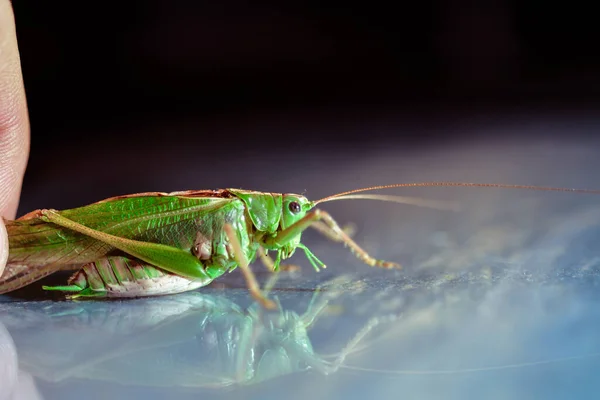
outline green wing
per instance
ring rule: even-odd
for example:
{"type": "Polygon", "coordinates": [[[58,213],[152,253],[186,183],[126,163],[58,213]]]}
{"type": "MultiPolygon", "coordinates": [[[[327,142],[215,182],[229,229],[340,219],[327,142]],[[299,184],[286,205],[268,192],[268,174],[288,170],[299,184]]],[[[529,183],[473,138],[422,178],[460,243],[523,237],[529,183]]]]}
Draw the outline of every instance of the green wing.
{"type": "MultiPolygon", "coordinates": [[[[226,191],[193,191],[195,192],[157,193],[145,193],[111,198],[83,207],[61,211],[60,215],[90,228],[116,236],[145,242],[158,243],[183,249],[190,248],[193,244],[198,225],[214,218],[217,211],[234,201],[240,201],[227,195],[226,191]]],[[[40,210],[36,210],[14,221],[5,221],[9,237],[9,258],[5,271],[0,279],[0,294],[15,290],[40,279],[59,270],[75,269],[113,252],[115,248],[101,241],[42,220],[40,210]]]]}

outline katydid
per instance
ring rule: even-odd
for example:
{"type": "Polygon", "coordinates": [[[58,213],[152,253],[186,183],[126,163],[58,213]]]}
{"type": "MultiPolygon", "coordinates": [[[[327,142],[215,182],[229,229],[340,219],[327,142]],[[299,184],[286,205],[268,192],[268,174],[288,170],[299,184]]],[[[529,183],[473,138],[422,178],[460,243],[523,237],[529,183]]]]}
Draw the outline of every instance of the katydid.
{"type": "Polygon", "coordinates": [[[9,238],[9,257],[5,271],[0,279],[0,294],[16,290],[57,271],[78,269],[65,286],[43,287],[65,292],[68,298],[127,298],[179,293],[205,286],[225,273],[241,268],[252,297],[267,308],[274,309],[276,304],[264,296],[249,266],[258,256],[273,272],[278,271],[282,261],[292,256],[300,248],[316,271],[326,266],[301,241],[301,235],[308,227],[314,227],[332,239],[342,243],[367,265],[384,268],[400,268],[399,264],[374,258],[353,241],[328,213],[316,208],[317,204],[335,200],[352,199],[371,199],[414,204],[437,208],[448,208],[448,203],[393,196],[360,193],[372,190],[406,187],[453,186],[519,188],[600,193],[592,190],[549,188],[515,185],[444,182],[383,185],[348,191],[312,201],[301,195],[263,192],[238,189],[196,190],[167,193],[151,192],[114,197],[83,207],[61,211],[46,209],[33,211],[14,221],[5,221],[9,238]],[[271,250],[276,255],[274,260],[267,255],[271,250]]]}

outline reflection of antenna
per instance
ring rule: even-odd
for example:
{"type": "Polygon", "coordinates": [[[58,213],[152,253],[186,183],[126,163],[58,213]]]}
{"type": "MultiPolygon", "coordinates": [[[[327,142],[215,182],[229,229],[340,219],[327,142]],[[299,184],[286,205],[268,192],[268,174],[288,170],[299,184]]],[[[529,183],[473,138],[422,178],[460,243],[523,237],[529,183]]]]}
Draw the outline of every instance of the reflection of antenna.
{"type": "Polygon", "coordinates": [[[581,360],[589,358],[600,357],[600,352],[596,352],[585,355],[573,356],[530,362],[475,368],[470,368],[450,370],[390,370],[369,368],[347,365],[340,365],[340,368],[352,371],[361,372],[368,372],[389,375],[443,375],[467,373],[486,372],[497,371],[511,369],[531,367],[571,361],[581,360]]]}

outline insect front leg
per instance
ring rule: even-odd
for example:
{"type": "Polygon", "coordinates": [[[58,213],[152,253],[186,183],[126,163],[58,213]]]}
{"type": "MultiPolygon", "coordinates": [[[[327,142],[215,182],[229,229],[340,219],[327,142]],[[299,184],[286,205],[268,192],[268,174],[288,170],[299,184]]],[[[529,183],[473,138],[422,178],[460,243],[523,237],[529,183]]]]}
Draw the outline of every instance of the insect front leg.
{"type": "MultiPolygon", "coordinates": [[[[343,242],[343,238],[335,231],[331,230],[328,225],[321,221],[316,221],[312,223],[311,228],[315,229],[325,236],[331,240],[335,242],[343,242]]],[[[347,224],[341,228],[344,233],[349,237],[353,237],[356,232],[356,226],[353,224],[347,224]]]]}
{"type": "MultiPolygon", "coordinates": [[[[286,229],[281,231],[275,236],[267,239],[264,243],[268,246],[282,246],[312,225],[316,221],[322,221],[325,228],[330,231],[332,237],[339,237],[339,239],[345,246],[350,248],[351,252],[359,259],[368,265],[389,269],[390,268],[402,268],[399,264],[383,260],[376,259],[371,256],[355,242],[342,230],[328,212],[317,209],[306,214],[305,217],[295,223],[286,229]]],[[[315,257],[304,248],[303,248],[309,257],[315,257]]]]}
{"type": "Polygon", "coordinates": [[[277,309],[275,302],[267,298],[261,293],[260,288],[255,276],[249,266],[248,260],[244,254],[240,243],[231,224],[224,224],[224,230],[233,249],[235,259],[243,274],[246,280],[249,291],[253,298],[267,309],[277,309]]]}
{"type": "MultiPolygon", "coordinates": [[[[335,231],[331,230],[323,221],[315,221],[309,226],[316,230],[329,239],[335,242],[343,242],[343,238],[335,231]]],[[[269,256],[267,252],[263,247],[259,247],[257,253],[262,262],[269,271],[275,272],[275,268],[276,262],[273,258],[269,256]]],[[[283,264],[278,267],[278,270],[292,272],[298,271],[302,268],[294,264],[283,264]]],[[[347,224],[341,229],[348,237],[352,237],[356,232],[356,226],[352,224],[347,224]]]]}

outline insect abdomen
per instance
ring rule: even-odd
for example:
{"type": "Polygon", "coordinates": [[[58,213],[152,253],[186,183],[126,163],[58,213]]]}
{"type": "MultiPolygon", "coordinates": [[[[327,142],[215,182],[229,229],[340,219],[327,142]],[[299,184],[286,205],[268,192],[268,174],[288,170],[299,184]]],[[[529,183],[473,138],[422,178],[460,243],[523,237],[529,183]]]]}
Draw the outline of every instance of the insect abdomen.
{"type": "Polygon", "coordinates": [[[46,290],[56,290],[70,292],[69,298],[92,297],[126,298],[151,296],[181,293],[207,285],[212,280],[191,280],[159,269],[144,262],[121,256],[112,256],[103,258],[85,265],[68,280],[69,286],[60,287],[47,287],[46,290]]]}

